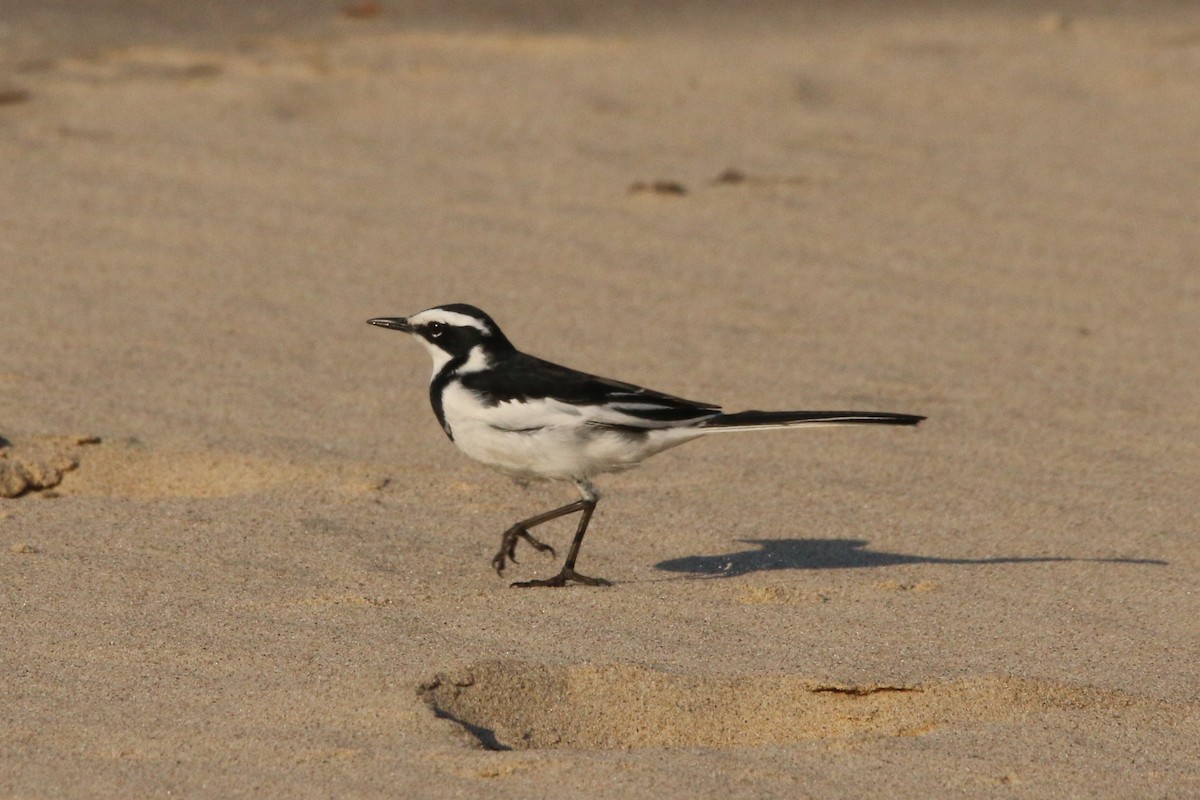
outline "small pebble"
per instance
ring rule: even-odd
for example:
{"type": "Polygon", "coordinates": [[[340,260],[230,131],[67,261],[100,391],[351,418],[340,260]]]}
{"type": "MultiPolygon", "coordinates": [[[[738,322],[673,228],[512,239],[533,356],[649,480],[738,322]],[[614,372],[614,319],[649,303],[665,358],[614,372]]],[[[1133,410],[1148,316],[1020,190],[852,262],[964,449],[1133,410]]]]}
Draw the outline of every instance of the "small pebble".
{"type": "Polygon", "coordinates": [[[631,184],[628,190],[631,193],[651,193],[680,196],[688,194],[685,186],[679,182],[659,179],[650,183],[639,181],[631,184]]]}
{"type": "Polygon", "coordinates": [[[26,102],[30,100],[31,96],[30,92],[21,88],[11,87],[0,87],[0,105],[13,105],[26,102]]]}

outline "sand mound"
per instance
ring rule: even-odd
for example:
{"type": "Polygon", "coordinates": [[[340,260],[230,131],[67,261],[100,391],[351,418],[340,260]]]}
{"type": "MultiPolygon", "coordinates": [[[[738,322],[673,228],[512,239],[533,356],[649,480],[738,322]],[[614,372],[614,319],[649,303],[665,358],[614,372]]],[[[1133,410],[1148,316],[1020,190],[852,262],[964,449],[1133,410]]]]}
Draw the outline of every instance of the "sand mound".
{"type": "Polygon", "coordinates": [[[461,725],[477,744],[489,749],[689,747],[722,748],[776,745],[814,739],[921,735],[945,725],[976,721],[1006,721],[1063,710],[1122,708],[1142,701],[1119,693],[1008,677],[986,677],[913,685],[847,685],[824,683],[796,675],[727,676],[678,674],[624,665],[555,667],[518,662],[504,661],[478,664],[454,675],[439,675],[419,688],[419,694],[437,715],[461,725]]]}
{"type": "Polygon", "coordinates": [[[80,470],[63,488],[63,494],[86,496],[108,496],[136,498],[174,497],[215,497],[251,493],[301,478],[298,468],[269,459],[209,450],[184,451],[160,450],[133,440],[108,441],[93,453],[86,470],[80,470]]]}
{"type": "Polygon", "coordinates": [[[10,498],[55,487],[62,481],[64,474],[77,468],[80,462],[79,451],[83,446],[98,444],[99,438],[92,436],[33,436],[21,439],[14,443],[0,436],[0,497],[10,498]]]}
{"type": "Polygon", "coordinates": [[[163,497],[216,497],[248,494],[295,482],[330,485],[350,493],[376,492],[390,482],[383,469],[359,464],[297,464],[283,460],[210,449],[162,449],[149,447],[134,439],[100,441],[99,436],[71,436],[31,436],[12,441],[0,437],[0,497],[11,498],[50,489],[63,496],[96,496],[147,499],[163,497]],[[83,448],[87,448],[86,469],[80,470],[83,448]]]}

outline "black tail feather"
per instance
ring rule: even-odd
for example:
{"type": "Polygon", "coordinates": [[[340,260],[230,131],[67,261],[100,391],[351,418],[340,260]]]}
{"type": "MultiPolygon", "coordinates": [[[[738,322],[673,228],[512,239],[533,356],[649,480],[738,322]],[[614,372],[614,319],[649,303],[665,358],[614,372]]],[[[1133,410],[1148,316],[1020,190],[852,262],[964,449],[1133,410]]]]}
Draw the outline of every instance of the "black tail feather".
{"type": "Polygon", "coordinates": [[[766,426],[857,424],[902,425],[916,425],[925,419],[925,416],[884,412],[834,411],[763,411],[752,410],[720,415],[709,419],[702,423],[701,427],[712,428],[732,428],[766,426]]]}

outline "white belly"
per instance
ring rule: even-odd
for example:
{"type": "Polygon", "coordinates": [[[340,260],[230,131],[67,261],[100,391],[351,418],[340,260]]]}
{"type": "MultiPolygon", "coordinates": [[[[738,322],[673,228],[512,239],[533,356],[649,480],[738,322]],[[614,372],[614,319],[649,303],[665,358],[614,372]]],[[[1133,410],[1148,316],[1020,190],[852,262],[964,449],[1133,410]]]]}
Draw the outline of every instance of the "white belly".
{"type": "Polygon", "coordinates": [[[556,479],[572,481],[584,480],[599,474],[629,469],[651,455],[701,435],[704,431],[696,429],[658,429],[639,435],[587,424],[598,416],[599,409],[547,401],[532,404],[509,402],[491,406],[482,405],[474,394],[460,386],[448,386],[443,398],[443,411],[455,443],[468,456],[514,477],[556,479]]]}

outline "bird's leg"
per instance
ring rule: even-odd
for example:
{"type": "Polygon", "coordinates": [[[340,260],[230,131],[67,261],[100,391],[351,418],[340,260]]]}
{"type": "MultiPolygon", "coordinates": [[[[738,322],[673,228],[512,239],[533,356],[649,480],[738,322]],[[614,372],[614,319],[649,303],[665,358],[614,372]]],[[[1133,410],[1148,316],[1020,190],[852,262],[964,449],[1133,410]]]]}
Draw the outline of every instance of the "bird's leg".
{"type": "Polygon", "coordinates": [[[583,496],[580,500],[549,513],[555,515],[548,518],[571,512],[564,509],[578,510],[582,512],[574,539],[563,567],[559,574],[549,579],[514,582],[510,586],[519,588],[542,587],[563,587],[570,581],[591,586],[612,586],[611,582],[604,579],[586,576],[576,572],[574,567],[588,525],[599,498],[599,494],[589,482],[583,480],[576,484],[583,496]]]}
{"type": "Polygon", "coordinates": [[[539,551],[547,551],[555,555],[554,548],[536,539],[530,534],[528,529],[556,518],[582,510],[585,506],[583,499],[574,502],[516,523],[503,534],[500,548],[491,563],[501,576],[508,560],[516,564],[515,551],[517,539],[523,539],[539,551]]]}

